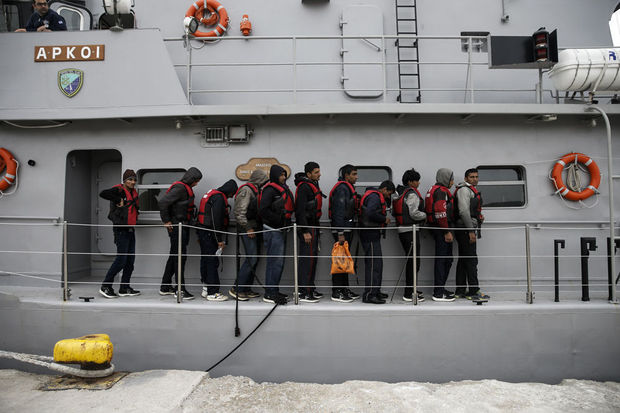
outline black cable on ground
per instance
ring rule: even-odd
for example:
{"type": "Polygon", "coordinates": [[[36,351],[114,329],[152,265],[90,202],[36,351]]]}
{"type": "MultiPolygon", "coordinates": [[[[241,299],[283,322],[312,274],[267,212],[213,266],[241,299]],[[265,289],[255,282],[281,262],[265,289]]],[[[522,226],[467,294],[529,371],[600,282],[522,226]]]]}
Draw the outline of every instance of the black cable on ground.
{"type": "Polygon", "coordinates": [[[205,371],[209,372],[220,364],[224,361],[231,355],[242,345],[247,341],[270,316],[278,306],[278,304],[275,304],[268,314],[264,317],[262,321],[250,332],[248,336],[224,357],[215,364],[205,371]]]}

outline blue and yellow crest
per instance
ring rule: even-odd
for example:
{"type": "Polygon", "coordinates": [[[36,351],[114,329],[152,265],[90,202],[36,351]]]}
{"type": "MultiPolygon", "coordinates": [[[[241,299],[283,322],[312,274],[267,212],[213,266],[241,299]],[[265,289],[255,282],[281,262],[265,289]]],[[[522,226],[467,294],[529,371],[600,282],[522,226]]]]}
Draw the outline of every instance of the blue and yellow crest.
{"type": "Polygon", "coordinates": [[[58,72],[58,86],[63,94],[70,98],[76,95],[80,90],[83,84],[84,75],[84,71],[77,69],[72,68],[68,69],[63,69],[58,72]]]}

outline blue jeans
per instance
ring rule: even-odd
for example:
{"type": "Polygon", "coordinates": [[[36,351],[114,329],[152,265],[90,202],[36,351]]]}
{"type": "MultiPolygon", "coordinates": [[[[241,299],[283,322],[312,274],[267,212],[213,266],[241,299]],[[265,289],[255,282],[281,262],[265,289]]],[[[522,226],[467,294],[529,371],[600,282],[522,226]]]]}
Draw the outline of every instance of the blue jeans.
{"type": "Polygon", "coordinates": [[[434,296],[439,297],[443,295],[445,290],[445,286],[451,267],[453,259],[453,243],[449,243],[445,241],[445,230],[434,229],[433,234],[435,241],[434,279],[434,296]]]}
{"type": "Polygon", "coordinates": [[[254,281],[256,268],[258,263],[258,257],[256,257],[259,251],[261,239],[262,238],[261,234],[256,234],[254,238],[244,235],[241,236],[241,240],[243,244],[246,257],[240,269],[238,277],[239,291],[242,292],[249,292],[254,281]]]}
{"type": "Polygon", "coordinates": [[[101,287],[112,287],[115,277],[121,270],[123,271],[121,281],[120,288],[122,289],[129,288],[130,280],[134,268],[135,256],[135,233],[133,227],[129,230],[114,230],[114,239],[117,249],[117,256],[109,269],[103,282],[101,287]]]}
{"type": "Polygon", "coordinates": [[[264,244],[266,249],[267,259],[266,264],[265,287],[265,295],[270,296],[276,295],[279,291],[278,286],[282,275],[284,264],[285,241],[286,233],[279,231],[269,231],[264,233],[264,244]]]}
{"type": "MultiPolygon", "coordinates": [[[[171,232],[168,232],[170,240],[170,248],[169,257],[167,261],[162,279],[162,286],[171,286],[172,279],[173,275],[177,274],[177,283],[179,282],[178,265],[178,226],[174,225],[171,232]]],[[[189,242],[190,232],[189,228],[185,228],[182,230],[181,247],[181,270],[180,281],[183,289],[184,287],[184,275],[185,265],[187,258],[187,246],[189,242]]]]}
{"type": "Polygon", "coordinates": [[[218,243],[213,232],[205,230],[197,230],[201,252],[200,266],[201,282],[206,285],[208,294],[211,295],[219,292],[220,281],[218,272],[219,262],[219,257],[214,255],[218,248],[218,243]]]}

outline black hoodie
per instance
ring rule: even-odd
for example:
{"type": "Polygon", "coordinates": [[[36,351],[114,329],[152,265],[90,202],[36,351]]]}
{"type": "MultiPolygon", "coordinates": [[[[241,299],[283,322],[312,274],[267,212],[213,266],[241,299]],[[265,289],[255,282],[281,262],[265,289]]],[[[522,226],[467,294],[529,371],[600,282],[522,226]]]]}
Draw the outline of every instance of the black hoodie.
{"type": "MultiPolygon", "coordinates": [[[[205,213],[204,226],[219,231],[226,231],[229,218],[229,208],[230,208],[224,198],[220,195],[214,195],[209,198],[209,203],[204,207],[205,211],[199,211],[205,213]]],[[[217,189],[217,191],[222,192],[227,198],[231,198],[237,191],[237,183],[231,179],[217,189]]],[[[215,233],[217,240],[221,239],[222,234],[215,233]]],[[[203,195],[206,197],[210,191],[203,195]]]]}
{"type": "MultiPolygon", "coordinates": [[[[272,228],[281,228],[290,224],[290,220],[285,217],[284,199],[280,193],[268,184],[263,189],[261,195],[261,199],[259,207],[259,212],[264,224],[272,228]]],[[[269,174],[270,182],[283,187],[292,201],[294,199],[292,194],[286,184],[279,184],[279,178],[283,172],[286,173],[285,169],[278,165],[272,165],[269,174]]]]}
{"type": "MultiPolygon", "coordinates": [[[[309,183],[314,185],[320,190],[318,182],[310,180],[304,172],[295,173],[295,184],[297,188],[295,196],[295,210],[296,222],[298,226],[318,226],[320,222],[320,215],[317,215],[318,204],[311,186],[302,183],[309,183]]],[[[300,228],[299,231],[300,234],[311,232],[310,228],[300,228]]]]}
{"type": "MultiPolygon", "coordinates": [[[[173,184],[165,194],[159,199],[160,216],[163,223],[169,222],[176,224],[180,222],[185,223],[189,222],[187,217],[188,207],[193,204],[194,197],[189,195],[187,190],[184,185],[178,184],[173,184]]],[[[202,177],[201,171],[194,167],[190,167],[185,173],[180,181],[191,187],[194,182],[198,182],[202,177]]]]}

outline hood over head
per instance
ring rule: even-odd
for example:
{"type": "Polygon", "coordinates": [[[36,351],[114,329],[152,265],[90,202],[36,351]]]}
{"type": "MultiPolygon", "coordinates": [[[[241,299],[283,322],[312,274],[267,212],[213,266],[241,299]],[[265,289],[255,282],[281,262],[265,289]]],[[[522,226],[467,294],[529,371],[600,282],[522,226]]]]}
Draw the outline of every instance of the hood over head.
{"type": "Polygon", "coordinates": [[[261,187],[270,180],[267,174],[264,170],[260,169],[255,169],[252,173],[249,179],[249,183],[251,183],[259,187],[261,187]]]}
{"type": "Polygon", "coordinates": [[[436,182],[441,185],[448,187],[450,186],[450,181],[454,180],[453,179],[453,171],[447,168],[441,168],[437,171],[436,178],[436,182]]]}
{"type": "Polygon", "coordinates": [[[286,173],[285,169],[279,165],[272,165],[270,169],[269,178],[270,182],[274,183],[279,184],[279,178],[282,174],[283,172],[286,173]]]}
{"type": "Polygon", "coordinates": [[[299,172],[294,175],[294,185],[297,186],[302,182],[305,181],[309,181],[309,179],[307,177],[305,172],[299,172]]]}
{"type": "Polygon", "coordinates": [[[238,186],[236,182],[232,178],[225,183],[217,189],[218,191],[222,192],[228,196],[226,197],[231,197],[237,192],[238,186]]]}
{"type": "Polygon", "coordinates": [[[396,188],[396,190],[395,195],[399,197],[404,193],[407,188],[404,186],[399,184],[396,188]]]}
{"type": "Polygon", "coordinates": [[[202,174],[198,169],[194,167],[190,167],[185,173],[181,179],[182,182],[189,185],[202,179],[202,174]]]}

